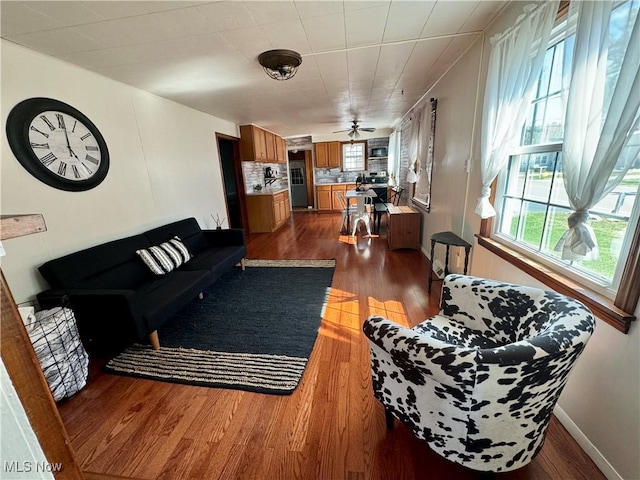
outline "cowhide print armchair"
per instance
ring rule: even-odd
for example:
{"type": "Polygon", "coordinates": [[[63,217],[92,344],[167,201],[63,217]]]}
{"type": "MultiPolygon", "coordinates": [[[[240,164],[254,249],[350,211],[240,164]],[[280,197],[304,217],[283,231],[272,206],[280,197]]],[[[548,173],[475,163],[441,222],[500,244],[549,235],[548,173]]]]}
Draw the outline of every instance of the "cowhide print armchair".
{"type": "Polygon", "coordinates": [[[426,441],[435,452],[453,462],[482,472],[502,472],[517,469],[529,463],[541,448],[552,412],[572,368],[594,330],[595,320],[590,311],[579,302],[554,292],[460,275],[448,275],[443,284],[440,314],[409,329],[378,316],[371,316],[364,323],[363,329],[370,342],[374,396],[385,406],[388,427],[392,429],[394,416],[411,428],[417,437],[426,441]]]}

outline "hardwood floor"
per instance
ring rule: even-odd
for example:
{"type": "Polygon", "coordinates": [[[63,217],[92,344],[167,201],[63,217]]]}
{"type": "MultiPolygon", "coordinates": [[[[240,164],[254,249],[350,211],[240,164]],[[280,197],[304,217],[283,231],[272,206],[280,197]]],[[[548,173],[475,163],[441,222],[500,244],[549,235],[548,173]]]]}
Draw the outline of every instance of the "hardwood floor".
{"type": "MultiPolygon", "coordinates": [[[[327,480],[478,479],[481,475],[440,458],[397,421],[394,431],[386,431],[383,409],[372,396],[368,344],[360,328],[365,317],[376,312],[405,325],[413,326],[438,311],[439,287],[427,295],[428,262],[420,252],[412,250],[387,250],[384,223],[380,238],[341,237],[337,232],[340,215],[296,212],[284,226],[272,234],[258,234],[248,237],[249,258],[334,259],[338,260],[326,312],[306,372],[298,389],[291,396],[272,396],[239,391],[187,386],[103,374],[99,370],[100,361],[95,361],[87,388],[59,407],[82,469],[99,474],[145,479],[258,479],[262,480],[317,479],[327,480]]],[[[517,471],[495,476],[502,480],[601,479],[605,478],[554,417],[543,450],[530,465],[517,471]]],[[[291,278],[291,297],[295,298],[295,278],[291,278]]]]}

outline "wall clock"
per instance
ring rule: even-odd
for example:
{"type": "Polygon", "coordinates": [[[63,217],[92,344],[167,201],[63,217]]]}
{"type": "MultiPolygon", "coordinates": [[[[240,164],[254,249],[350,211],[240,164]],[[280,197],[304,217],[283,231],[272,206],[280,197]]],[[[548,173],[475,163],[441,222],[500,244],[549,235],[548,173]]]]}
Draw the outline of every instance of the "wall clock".
{"type": "Polygon", "coordinates": [[[16,158],[30,174],[50,186],[67,191],[84,191],[95,187],[103,181],[109,169],[109,155],[106,143],[97,127],[83,114],[72,106],[57,100],[46,98],[31,98],[18,103],[11,111],[7,119],[6,131],[9,144],[16,158]]]}

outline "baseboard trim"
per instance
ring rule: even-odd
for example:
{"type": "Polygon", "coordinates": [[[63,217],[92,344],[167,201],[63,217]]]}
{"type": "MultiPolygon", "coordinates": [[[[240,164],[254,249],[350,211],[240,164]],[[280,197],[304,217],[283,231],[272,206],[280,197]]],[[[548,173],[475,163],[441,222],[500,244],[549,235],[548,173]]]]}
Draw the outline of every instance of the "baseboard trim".
{"type": "Polygon", "coordinates": [[[562,408],[556,405],[554,409],[554,414],[556,417],[587,455],[591,458],[598,468],[608,480],[624,480],[602,454],[593,444],[588,438],[571,419],[562,408]]]}

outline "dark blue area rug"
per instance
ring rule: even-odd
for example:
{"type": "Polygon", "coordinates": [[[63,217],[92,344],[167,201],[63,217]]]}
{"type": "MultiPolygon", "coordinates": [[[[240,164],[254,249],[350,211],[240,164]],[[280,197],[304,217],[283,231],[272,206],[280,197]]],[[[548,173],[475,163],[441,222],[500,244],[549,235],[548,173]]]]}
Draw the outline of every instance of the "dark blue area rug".
{"type": "Polygon", "coordinates": [[[205,291],[203,300],[196,299],[158,330],[161,346],[160,351],[155,351],[148,345],[134,345],[107,363],[104,370],[113,373],[171,382],[213,387],[232,388],[271,394],[291,394],[299,383],[316,339],[335,269],[335,260],[247,260],[246,271],[238,269],[226,274],[205,291]]]}

